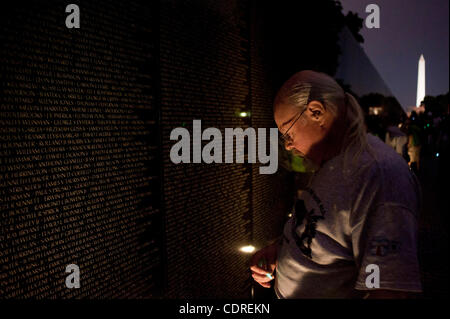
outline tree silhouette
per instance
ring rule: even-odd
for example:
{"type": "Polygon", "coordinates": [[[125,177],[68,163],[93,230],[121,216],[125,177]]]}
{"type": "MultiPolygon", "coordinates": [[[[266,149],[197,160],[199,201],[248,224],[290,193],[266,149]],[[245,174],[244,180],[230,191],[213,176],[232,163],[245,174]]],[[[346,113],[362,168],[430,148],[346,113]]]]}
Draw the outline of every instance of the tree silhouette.
{"type": "Polygon", "coordinates": [[[363,19],[358,16],[358,14],[351,11],[349,11],[345,17],[345,23],[353,35],[356,40],[360,43],[364,43],[364,39],[360,33],[359,33],[363,26],[363,19]]]}

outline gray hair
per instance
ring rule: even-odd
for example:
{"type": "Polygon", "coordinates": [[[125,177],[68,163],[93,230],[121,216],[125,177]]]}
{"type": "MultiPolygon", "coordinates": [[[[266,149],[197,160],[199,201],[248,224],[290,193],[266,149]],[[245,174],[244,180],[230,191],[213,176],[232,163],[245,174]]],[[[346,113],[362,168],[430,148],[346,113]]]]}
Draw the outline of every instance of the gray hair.
{"type": "Polygon", "coordinates": [[[288,104],[299,109],[301,111],[306,108],[309,102],[313,100],[321,101],[326,109],[336,118],[344,121],[345,130],[343,134],[344,170],[345,171],[350,149],[355,148],[356,154],[353,159],[355,164],[364,150],[372,152],[367,142],[367,132],[363,113],[359,104],[352,94],[345,92],[339,84],[331,77],[324,73],[308,70],[304,70],[295,74],[285,82],[276,95],[274,102],[274,109],[281,103],[288,104]]]}

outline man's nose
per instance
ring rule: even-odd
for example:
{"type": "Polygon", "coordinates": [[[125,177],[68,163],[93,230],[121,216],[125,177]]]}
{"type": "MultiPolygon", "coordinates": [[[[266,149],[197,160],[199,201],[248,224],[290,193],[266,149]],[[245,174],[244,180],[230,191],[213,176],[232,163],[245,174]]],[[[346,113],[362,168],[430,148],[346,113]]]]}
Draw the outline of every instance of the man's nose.
{"type": "Polygon", "coordinates": [[[292,141],[285,141],[285,149],[289,151],[293,149],[293,146],[292,141]]]}

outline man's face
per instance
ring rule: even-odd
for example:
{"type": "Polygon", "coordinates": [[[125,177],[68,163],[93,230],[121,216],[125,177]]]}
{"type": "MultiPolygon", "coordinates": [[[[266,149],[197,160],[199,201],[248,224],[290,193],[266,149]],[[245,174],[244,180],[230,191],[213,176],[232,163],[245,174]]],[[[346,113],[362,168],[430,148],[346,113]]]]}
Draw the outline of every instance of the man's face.
{"type": "Polygon", "coordinates": [[[284,146],[288,150],[292,150],[296,151],[317,163],[320,163],[325,150],[323,143],[329,131],[334,120],[330,113],[326,111],[322,103],[318,101],[311,101],[308,105],[306,111],[298,118],[300,112],[298,109],[289,104],[280,103],[274,107],[274,118],[279,130],[282,135],[289,129],[287,133],[287,141],[284,146]],[[297,118],[299,119],[294,123],[297,118]]]}

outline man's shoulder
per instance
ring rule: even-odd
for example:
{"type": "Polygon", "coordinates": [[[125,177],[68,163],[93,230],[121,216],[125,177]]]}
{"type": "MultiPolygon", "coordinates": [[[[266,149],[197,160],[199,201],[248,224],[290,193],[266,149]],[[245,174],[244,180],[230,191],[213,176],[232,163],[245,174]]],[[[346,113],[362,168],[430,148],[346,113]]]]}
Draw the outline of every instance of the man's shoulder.
{"type": "Polygon", "coordinates": [[[385,143],[375,136],[367,134],[367,147],[362,153],[356,165],[353,169],[352,180],[354,185],[361,191],[365,188],[369,187],[375,189],[375,188],[394,189],[401,190],[404,185],[410,185],[415,182],[411,172],[407,163],[402,156],[397,153],[393,148],[385,143]]]}
{"type": "Polygon", "coordinates": [[[385,175],[385,177],[401,175],[401,174],[410,175],[409,167],[407,163],[403,157],[399,154],[390,146],[385,143],[378,138],[368,133],[368,144],[371,150],[369,157],[372,159],[371,163],[378,171],[378,173],[385,175]]]}
{"type": "Polygon", "coordinates": [[[417,179],[409,168],[407,162],[391,147],[375,137],[373,135],[369,144],[372,148],[374,152],[373,159],[371,162],[370,169],[368,169],[366,178],[372,178],[372,184],[376,184],[382,195],[382,201],[388,203],[397,203],[409,206],[414,210],[417,204],[417,200],[420,195],[420,186],[417,179]]]}

